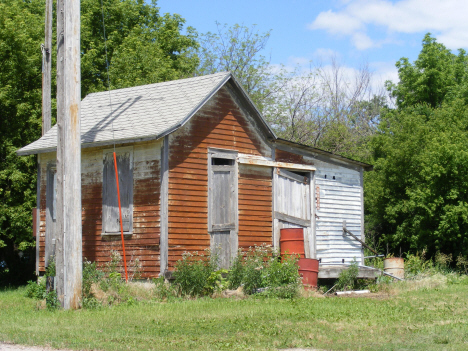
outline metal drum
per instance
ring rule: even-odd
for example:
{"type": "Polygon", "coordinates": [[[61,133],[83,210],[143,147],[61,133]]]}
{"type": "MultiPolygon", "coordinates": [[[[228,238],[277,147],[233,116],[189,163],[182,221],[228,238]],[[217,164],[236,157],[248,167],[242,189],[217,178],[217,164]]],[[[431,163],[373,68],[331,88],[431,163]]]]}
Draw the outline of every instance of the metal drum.
{"type": "Polygon", "coordinates": [[[284,228],[280,230],[280,248],[282,257],[284,254],[295,255],[299,254],[301,258],[305,258],[303,228],[284,228]]]}
{"type": "Polygon", "coordinates": [[[403,258],[388,258],[384,259],[384,271],[398,278],[403,279],[404,279],[404,262],[403,258]]]}
{"type": "Polygon", "coordinates": [[[302,281],[305,289],[316,288],[317,284],[319,268],[319,260],[315,259],[302,258],[298,260],[299,272],[302,278],[302,281]]]}

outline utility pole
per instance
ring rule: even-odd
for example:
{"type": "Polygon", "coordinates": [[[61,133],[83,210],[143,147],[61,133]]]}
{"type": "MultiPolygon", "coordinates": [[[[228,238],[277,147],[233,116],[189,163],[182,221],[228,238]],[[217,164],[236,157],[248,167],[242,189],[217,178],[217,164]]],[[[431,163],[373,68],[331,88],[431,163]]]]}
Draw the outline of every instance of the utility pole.
{"type": "MultiPolygon", "coordinates": [[[[52,0],[46,0],[45,17],[45,38],[44,45],[41,45],[42,57],[42,136],[51,129],[51,59],[52,37],[52,0]]],[[[45,266],[48,266],[54,255],[52,248],[53,246],[54,232],[49,230],[45,239],[45,266]]]]}
{"type": "Polygon", "coordinates": [[[60,220],[57,247],[61,247],[56,254],[61,256],[57,258],[57,295],[64,309],[77,309],[81,306],[82,283],[82,227],[81,204],[81,143],[80,120],[81,84],[80,77],[81,73],[80,66],[80,0],[58,0],[57,22],[58,26],[58,57],[57,68],[61,70],[58,74],[57,82],[61,81],[57,91],[58,109],[58,121],[57,168],[61,173],[61,191],[57,193],[57,207],[61,206],[60,220]]]}
{"type": "Polygon", "coordinates": [[[63,165],[63,139],[64,101],[64,11],[64,0],[57,0],[57,58],[56,62],[57,68],[56,78],[57,90],[57,151],[56,170],[57,174],[56,185],[56,234],[56,258],[56,290],[58,298],[63,308],[64,294],[64,258],[63,253],[64,227],[63,222],[64,218],[63,199],[63,176],[64,172],[63,165]]]}
{"type": "Polygon", "coordinates": [[[45,19],[45,43],[42,52],[43,58],[42,83],[42,136],[51,128],[51,59],[52,37],[52,0],[46,0],[45,19]]]}

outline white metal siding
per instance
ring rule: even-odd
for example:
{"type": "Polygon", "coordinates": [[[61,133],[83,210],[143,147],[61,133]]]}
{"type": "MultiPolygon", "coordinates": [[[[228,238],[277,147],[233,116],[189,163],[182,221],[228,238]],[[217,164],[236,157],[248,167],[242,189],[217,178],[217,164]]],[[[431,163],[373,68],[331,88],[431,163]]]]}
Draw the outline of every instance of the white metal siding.
{"type": "Polygon", "coordinates": [[[322,264],[331,263],[342,263],[343,258],[347,264],[355,258],[360,264],[362,261],[362,251],[361,244],[349,236],[343,236],[343,220],[346,220],[347,225],[347,229],[360,238],[362,230],[362,198],[361,194],[362,190],[359,171],[343,167],[328,164],[321,162],[317,162],[316,180],[316,184],[320,189],[320,207],[316,213],[318,217],[316,220],[316,238],[317,258],[320,259],[322,264]]]}

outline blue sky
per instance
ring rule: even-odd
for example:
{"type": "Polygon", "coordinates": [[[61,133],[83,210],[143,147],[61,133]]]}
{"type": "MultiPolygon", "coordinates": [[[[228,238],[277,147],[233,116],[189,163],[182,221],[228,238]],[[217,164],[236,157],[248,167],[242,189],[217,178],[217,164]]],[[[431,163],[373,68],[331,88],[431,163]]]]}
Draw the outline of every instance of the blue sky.
{"type": "Polygon", "coordinates": [[[161,12],[177,13],[186,19],[186,24],[194,27],[201,33],[217,31],[215,21],[232,25],[237,23],[249,26],[255,24],[260,32],[271,30],[271,35],[265,55],[271,55],[271,63],[293,66],[297,63],[307,65],[310,60],[317,62],[321,60],[326,63],[330,55],[335,55],[343,66],[352,71],[364,63],[368,64],[376,80],[382,82],[387,79],[396,80],[398,75],[394,64],[400,57],[407,57],[414,62],[421,49],[421,42],[426,32],[430,32],[442,43],[451,49],[468,48],[468,0],[402,0],[398,1],[382,0],[249,0],[157,0],[161,12]]]}

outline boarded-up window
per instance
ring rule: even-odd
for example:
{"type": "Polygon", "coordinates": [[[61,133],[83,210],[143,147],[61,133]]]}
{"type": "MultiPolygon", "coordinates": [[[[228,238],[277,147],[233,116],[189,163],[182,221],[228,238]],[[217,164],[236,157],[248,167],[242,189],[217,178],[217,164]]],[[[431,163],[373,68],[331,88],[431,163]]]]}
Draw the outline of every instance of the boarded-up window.
{"type": "MultiPolygon", "coordinates": [[[[118,200],[113,151],[104,152],[103,185],[103,234],[120,233],[120,222],[118,200]]],[[[118,172],[120,197],[122,212],[122,219],[123,231],[131,234],[133,225],[133,153],[131,149],[125,149],[116,149],[116,155],[118,172]]]]}

